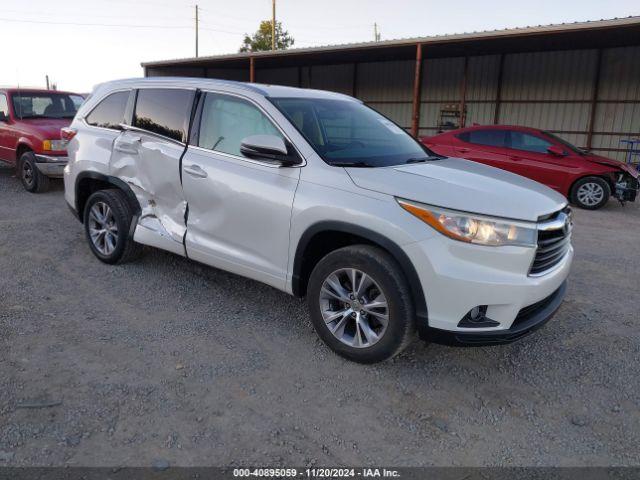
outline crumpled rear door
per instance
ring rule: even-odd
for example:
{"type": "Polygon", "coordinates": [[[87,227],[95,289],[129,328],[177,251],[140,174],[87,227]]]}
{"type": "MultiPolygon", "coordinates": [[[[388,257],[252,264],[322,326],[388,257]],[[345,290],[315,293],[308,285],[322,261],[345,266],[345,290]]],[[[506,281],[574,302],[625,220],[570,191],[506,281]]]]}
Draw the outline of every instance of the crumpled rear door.
{"type": "Polygon", "coordinates": [[[130,186],[137,198],[141,207],[141,213],[134,236],[136,241],[168,250],[184,256],[183,238],[186,230],[185,220],[186,202],[183,194],[180,179],[180,158],[185,150],[185,146],[142,131],[134,130],[125,130],[115,139],[111,161],[112,175],[119,177],[130,186]]]}

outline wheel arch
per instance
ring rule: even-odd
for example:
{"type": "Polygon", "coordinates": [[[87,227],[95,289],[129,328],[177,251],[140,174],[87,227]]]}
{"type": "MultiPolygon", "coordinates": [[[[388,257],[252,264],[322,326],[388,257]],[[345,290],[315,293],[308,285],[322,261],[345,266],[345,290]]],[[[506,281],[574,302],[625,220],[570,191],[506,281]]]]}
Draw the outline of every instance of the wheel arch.
{"type": "Polygon", "coordinates": [[[419,276],[409,258],[399,245],[390,239],[379,233],[358,225],[336,221],[325,221],[311,225],[301,236],[297,246],[294,258],[292,274],[292,293],[299,298],[305,295],[310,274],[314,267],[320,259],[330,252],[348,245],[361,244],[376,246],[390,254],[399,265],[408,282],[418,319],[426,322],[427,316],[427,306],[419,276]]]}
{"type": "Polygon", "coordinates": [[[25,153],[29,151],[33,152],[34,150],[31,144],[27,142],[24,139],[20,139],[16,147],[16,163],[19,161],[21,156],[25,153]]]}
{"type": "Polygon", "coordinates": [[[75,183],[75,207],[79,220],[83,223],[84,213],[84,207],[90,195],[96,191],[105,189],[114,188],[121,190],[125,195],[133,210],[135,216],[139,216],[141,212],[141,208],[137,198],[129,185],[122,180],[116,177],[103,174],[102,173],[89,171],[80,173],[77,177],[75,183]]]}
{"type": "Polygon", "coordinates": [[[574,188],[577,183],[582,180],[586,178],[592,177],[599,178],[603,180],[609,185],[611,195],[615,192],[615,176],[617,171],[613,169],[612,170],[603,172],[595,173],[586,173],[577,178],[571,182],[568,192],[568,197],[571,201],[574,191],[574,188]]]}

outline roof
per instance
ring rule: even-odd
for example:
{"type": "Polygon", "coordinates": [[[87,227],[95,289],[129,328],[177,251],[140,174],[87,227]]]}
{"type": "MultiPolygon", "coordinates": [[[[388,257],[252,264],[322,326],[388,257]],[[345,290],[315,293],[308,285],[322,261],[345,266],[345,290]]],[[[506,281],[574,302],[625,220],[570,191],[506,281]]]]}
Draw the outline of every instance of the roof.
{"type": "Polygon", "coordinates": [[[96,91],[112,91],[119,88],[139,88],[143,85],[191,87],[195,88],[218,87],[226,87],[232,90],[242,90],[252,92],[267,97],[281,98],[285,97],[294,98],[338,98],[358,101],[350,97],[339,93],[322,90],[306,89],[284,86],[242,82],[227,80],[216,79],[180,77],[166,77],[129,78],[116,80],[105,82],[96,86],[96,91]]]}
{"type": "Polygon", "coordinates": [[[397,53],[410,46],[415,52],[415,45],[420,44],[426,47],[424,56],[451,56],[468,54],[495,53],[501,51],[514,51],[539,50],[566,48],[590,48],[638,44],[640,36],[640,16],[631,16],[624,18],[606,19],[595,21],[556,24],[476,32],[418,37],[413,38],[334,45],[273,51],[237,53],[221,55],[146,62],[141,63],[142,67],[183,66],[192,66],[216,64],[225,64],[232,67],[234,63],[245,65],[248,58],[277,60],[280,66],[287,58],[302,57],[325,57],[329,55],[342,59],[349,60],[350,54],[357,53],[361,55],[366,52],[388,53],[378,60],[386,60],[386,57],[397,58],[397,53]]]}

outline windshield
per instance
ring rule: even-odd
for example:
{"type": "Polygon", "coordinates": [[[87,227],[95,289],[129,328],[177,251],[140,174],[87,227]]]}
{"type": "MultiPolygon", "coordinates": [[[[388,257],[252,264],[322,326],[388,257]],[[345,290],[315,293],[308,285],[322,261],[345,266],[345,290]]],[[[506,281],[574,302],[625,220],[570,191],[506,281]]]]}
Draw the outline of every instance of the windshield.
{"type": "Polygon", "coordinates": [[[372,109],[357,102],[346,100],[307,98],[269,98],[275,105],[291,122],[306,139],[326,163],[335,166],[380,167],[424,161],[439,158],[423,146],[397,125],[372,109]]]}
{"type": "Polygon", "coordinates": [[[577,147],[565,140],[547,131],[542,132],[549,137],[560,143],[567,148],[568,148],[575,153],[582,155],[586,153],[585,151],[577,147]]]}
{"type": "Polygon", "coordinates": [[[12,99],[15,115],[19,118],[23,119],[30,118],[73,118],[83,101],[82,96],[62,93],[35,93],[21,92],[12,95],[12,99]]]}

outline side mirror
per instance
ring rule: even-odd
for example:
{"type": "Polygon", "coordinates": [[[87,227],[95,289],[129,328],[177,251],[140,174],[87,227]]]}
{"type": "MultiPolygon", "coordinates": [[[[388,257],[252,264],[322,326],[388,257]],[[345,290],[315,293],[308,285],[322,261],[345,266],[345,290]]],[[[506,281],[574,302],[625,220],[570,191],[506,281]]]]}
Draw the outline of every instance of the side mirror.
{"type": "Polygon", "coordinates": [[[3,112],[0,112],[0,122],[7,122],[9,121],[9,117],[7,113],[3,112]]]}
{"type": "Polygon", "coordinates": [[[551,155],[561,157],[566,156],[564,149],[556,145],[551,145],[547,150],[547,152],[551,155]]]}
{"type": "Polygon", "coordinates": [[[296,159],[292,158],[288,153],[287,147],[284,141],[281,137],[274,135],[252,135],[243,139],[241,143],[240,152],[247,158],[271,161],[279,164],[283,166],[291,166],[299,163],[296,159]]]}

